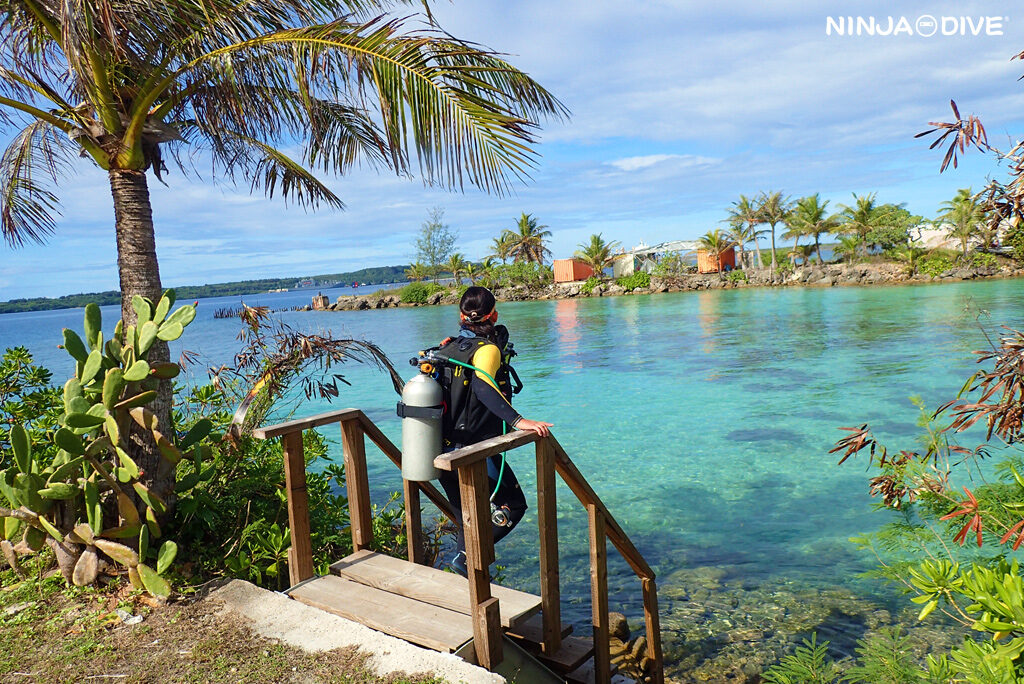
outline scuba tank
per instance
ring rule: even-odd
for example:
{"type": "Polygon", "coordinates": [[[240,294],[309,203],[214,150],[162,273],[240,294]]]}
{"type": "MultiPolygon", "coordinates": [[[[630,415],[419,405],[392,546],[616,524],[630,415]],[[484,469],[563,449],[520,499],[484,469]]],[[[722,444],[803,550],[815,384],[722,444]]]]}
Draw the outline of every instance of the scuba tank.
{"type": "Polygon", "coordinates": [[[397,413],[402,419],[402,475],[405,480],[416,481],[428,481],[440,477],[440,472],[433,464],[434,459],[441,454],[443,397],[442,388],[430,375],[432,369],[428,363],[420,367],[421,372],[407,382],[402,391],[402,401],[397,404],[397,413]]]}

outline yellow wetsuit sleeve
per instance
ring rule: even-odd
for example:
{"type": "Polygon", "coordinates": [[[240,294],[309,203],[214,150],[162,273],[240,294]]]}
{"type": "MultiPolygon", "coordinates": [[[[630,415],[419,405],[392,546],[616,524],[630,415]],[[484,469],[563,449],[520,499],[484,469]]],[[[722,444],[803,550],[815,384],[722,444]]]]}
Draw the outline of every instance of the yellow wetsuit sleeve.
{"type": "Polygon", "coordinates": [[[480,374],[479,377],[500,393],[500,390],[492,379],[495,377],[500,367],[500,352],[495,344],[485,344],[478,348],[472,357],[471,364],[485,372],[487,375],[480,374]]]}
{"type": "Polygon", "coordinates": [[[521,417],[492,380],[496,375],[500,367],[500,352],[495,344],[486,344],[481,346],[475,351],[470,363],[477,368],[487,373],[475,372],[473,382],[474,392],[478,399],[494,414],[510,426],[514,426],[521,417]]]}

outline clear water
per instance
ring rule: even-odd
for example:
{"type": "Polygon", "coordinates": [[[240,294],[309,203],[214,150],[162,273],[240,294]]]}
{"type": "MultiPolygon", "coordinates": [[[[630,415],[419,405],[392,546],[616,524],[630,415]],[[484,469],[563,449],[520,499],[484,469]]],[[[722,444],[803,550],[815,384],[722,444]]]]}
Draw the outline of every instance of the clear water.
{"type": "MultiPolygon", "coordinates": [[[[527,385],[516,404],[526,416],[555,423],[554,433],[659,575],[667,630],[673,630],[673,613],[687,606],[672,599],[672,582],[691,582],[690,570],[712,568],[721,588],[738,581],[745,588],[795,585],[827,592],[839,587],[879,605],[893,605],[890,591],[853,576],[872,564],[846,541],[882,522],[871,510],[862,466],[839,466],[827,451],[841,434],[836,428],[870,421],[878,435],[895,446],[912,444],[918,412],[907,398],[919,394],[930,407],[952,397],[974,366],[971,351],[986,346],[976,318],[991,327],[1024,325],[1024,279],[969,283],[875,288],[757,289],[502,304],[498,309],[520,352],[517,368],[527,385]]],[[[405,361],[420,347],[435,343],[456,329],[454,306],[348,312],[283,312],[282,319],[297,329],[329,328],[337,335],[371,340],[385,349],[405,375],[412,373],[405,361]]],[[[558,501],[565,617],[584,624],[589,614],[586,518],[570,492],[560,485],[558,501]]],[[[81,310],[0,316],[0,347],[25,344],[60,378],[69,368],[57,345],[61,326],[81,327],[81,310]]],[[[394,395],[386,376],[355,365],[344,370],[352,384],[333,405],[362,407],[397,443],[400,433],[394,395]]],[[[213,310],[238,300],[223,298],[201,302],[197,319],[181,342],[212,366],[229,360],[236,349],[237,320],[213,320],[213,310]]],[[[537,590],[536,519],[529,516],[497,552],[509,584],[528,590],[537,590]]],[[[617,557],[611,566],[612,607],[640,616],[639,585],[617,557]]],[[[397,470],[370,447],[371,479],[377,498],[400,487],[397,470]]],[[[509,460],[527,492],[536,491],[532,452],[519,450],[509,460]]],[[[306,303],[307,292],[245,298],[277,308],[306,303]]],[[[299,415],[327,410],[325,403],[313,400],[298,408],[299,415]]],[[[193,380],[203,380],[202,366],[192,366],[193,380]]],[[[112,325],[117,307],[104,310],[112,325]]],[[[728,605],[715,608],[728,616],[728,605]]]]}

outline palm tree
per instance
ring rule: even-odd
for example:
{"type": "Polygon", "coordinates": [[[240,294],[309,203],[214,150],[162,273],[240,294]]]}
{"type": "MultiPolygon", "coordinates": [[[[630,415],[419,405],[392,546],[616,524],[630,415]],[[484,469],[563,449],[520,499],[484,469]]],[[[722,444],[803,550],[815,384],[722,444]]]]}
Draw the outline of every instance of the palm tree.
{"type": "Polygon", "coordinates": [[[940,208],[945,208],[945,212],[936,217],[936,224],[944,223],[948,226],[947,237],[957,238],[961,243],[963,259],[967,259],[969,244],[972,239],[979,236],[979,228],[986,223],[986,212],[983,206],[974,196],[970,188],[960,188],[952,200],[944,202],[940,208]]]}
{"type": "Polygon", "coordinates": [[[494,258],[500,259],[504,265],[510,256],[510,252],[511,244],[509,239],[512,235],[512,231],[505,229],[500,236],[492,239],[491,254],[494,258]]]}
{"type": "Polygon", "coordinates": [[[769,192],[762,192],[758,200],[757,213],[761,223],[768,223],[770,227],[771,243],[771,251],[770,273],[773,277],[777,264],[775,250],[775,233],[777,224],[785,222],[792,206],[788,197],[783,197],[781,191],[769,192]]]}
{"type": "Polygon", "coordinates": [[[406,269],[404,273],[407,279],[411,281],[420,281],[425,280],[430,276],[429,269],[421,263],[416,262],[406,269]]]}
{"type": "Polygon", "coordinates": [[[575,252],[574,257],[590,266],[598,277],[602,276],[603,271],[614,259],[614,250],[621,244],[617,241],[605,242],[600,233],[591,235],[589,243],[579,243],[579,250],[575,252]]]}
{"type": "Polygon", "coordinates": [[[441,267],[451,273],[455,286],[458,287],[461,283],[461,277],[464,273],[468,265],[462,254],[456,253],[449,258],[449,260],[441,267]]]}
{"type": "Polygon", "coordinates": [[[805,245],[801,245],[795,244],[793,248],[788,252],[788,257],[794,266],[806,264],[815,251],[814,246],[809,244],[805,245]]]}
{"type": "MultiPolygon", "coordinates": [[[[767,232],[766,230],[757,230],[751,225],[736,217],[727,219],[730,227],[726,232],[726,237],[730,240],[734,242],[738,249],[740,267],[745,269],[748,255],[744,248],[746,244],[753,242],[756,246],[757,240],[767,232]]],[[[758,251],[758,259],[761,258],[758,251]]]]}
{"type": "Polygon", "coordinates": [[[860,239],[855,236],[840,236],[839,241],[833,249],[834,253],[839,255],[848,262],[852,262],[860,248],[861,244],[860,239]]]}
{"type": "Polygon", "coordinates": [[[502,238],[507,241],[509,246],[508,252],[515,262],[522,261],[543,263],[544,259],[552,253],[546,246],[546,240],[552,236],[546,225],[538,225],[537,219],[531,215],[522,213],[514,230],[505,231],[502,238]]]}
{"type": "Polygon", "coordinates": [[[722,267],[721,260],[721,256],[732,247],[736,244],[727,237],[725,233],[720,229],[715,229],[709,231],[698,239],[703,248],[707,250],[713,257],[717,266],[720,276],[722,267]]]}
{"type": "MultiPolygon", "coordinates": [[[[438,31],[411,31],[403,21],[381,18],[400,0],[249,0],[162,1],[70,2],[28,0],[4,3],[0,31],[5,56],[0,73],[0,129],[11,141],[0,158],[0,231],[9,245],[44,241],[56,230],[57,187],[81,155],[107,173],[112,194],[124,325],[134,324],[133,294],[157,301],[161,292],[147,171],[160,179],[168,163],[189,174],[208,167],[214,176],[238,180],[306,207],[342,207],[342,200],[312,172],[343,173],[359,162],[405,174],[418,162],[426,181],[457,188],[466,180],[489,191],[503,192],[534,165],[533,129],[539,116],[566,114],[564,107],[533,80],[497,56],[438,31]],[[299,145],[300,154],[293,159],[283,150],[299,145]]],[[[175,475],[150,438],[133,455],[157,495],[170,495],[175,475]]],[[[170,425],[170,382],[163,381],[160,399],[149,405],[163,426],[170,425]]],[[[151,352],[151,361],[167,357],[165,348],[151,352]]]]}
{"type": "Polygon", "coordinates": [[[475,285],[477,281],[483,274],[473,262],[467,262],[464,269],[464,276],[470,280],[471,285],[475,285]]]}
{"type": "Polygon", "coordinates": [[[729,220],[730,224],[734,221],[745,223],[749,229],[747,235],[753,235],[752,239],[755,249],[758,270],[764,267],[759,246],[758,239],[765,231],[755,231],[754,227],[761,222],[757,207],[753,201],[747,197],[741,194],[738,200],[733,203],[732,209],[729,210],[729,220]]]}
{"type": "Polygon", "coordinates": [[[835,216],[826,216],[826,211],[829,201],[821,202],[818,194],[799,199],[788,218],[790,230],[782,236],[788,238],[797,235],[814,237],[814,247],[819,263],[823,262],[820,246],[820,235],[831,233],[838,229],[839,223],[835,216]]]}
{"type": "Polygon", "coordinates": [[[841,210],[837,216],[840,223],[839,229],[858,238],[860,248],[866,256],[867,253],[867,243],[868,235],[877,225],[879,217],[876,204],[876,193],[871,193],[867,195],[859,196],[854,193],[855,204],[853,206],[841,205],[841,210]]]}

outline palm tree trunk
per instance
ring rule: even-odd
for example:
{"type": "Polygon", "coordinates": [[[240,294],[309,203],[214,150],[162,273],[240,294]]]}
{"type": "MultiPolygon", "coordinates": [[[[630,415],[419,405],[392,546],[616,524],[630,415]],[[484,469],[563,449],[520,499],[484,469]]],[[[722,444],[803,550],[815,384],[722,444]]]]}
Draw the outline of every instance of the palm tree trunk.
{"type": "MultiPolygon", "coordinates": [[[[163,293],[156,254],[151,204],[145,172],[120,169],[113,169],[108,172],[114,206],[123,320],[126,326],[135,324],[136,314],[130,303],[135,294],[148,298],[155,304],[163,293]]],[[[142,482],[167,503],[169,515],[174,505],[173,496],[175,469],[160,454],[151,433],[133,423],[129,439],[129,451],[143,473],[142,482]]],[[[171,382],[164,379],[158,386],[158,397],[146,407],[155,413],[164,434],[171,434],[171,382]]],[[[169,360],[169,353],[166,343],[157,340],[149,352],[150,364],[169,360]]]]}
{"type": "Polygon", "coordinates": [[[775,229],[775,223],[770,224],[771,230],[771,250],[770,275],[773,280],[774,272],[777,267],[776,256],[775,229]]]}
{"type": "MultiPolygon", "coordinates": [[[[756,270],[760,271],[763,267],[762,257],[757,238],[755,237],[754,241],[755,253],[756,251],[757,266],[756,270]]],[[[755,224],[756,223],[750,223],[751,230],[755,224]]]]}
{"type": "Polygon", "coordinates": [[[819,235],[815,234],[814,236],[815,240],[815,249],[817,254],[818,260],[818,264],[821,265],[824,263],[820,248],[819,235]]]}

